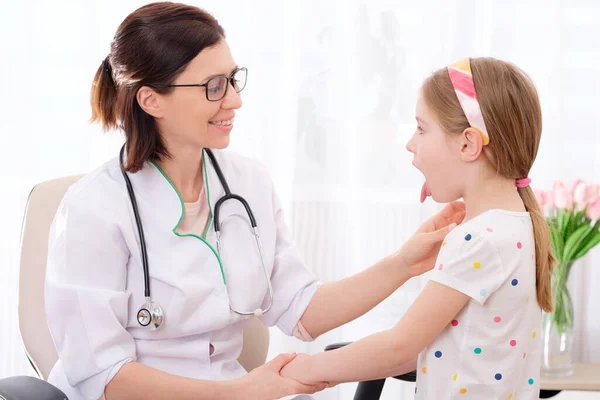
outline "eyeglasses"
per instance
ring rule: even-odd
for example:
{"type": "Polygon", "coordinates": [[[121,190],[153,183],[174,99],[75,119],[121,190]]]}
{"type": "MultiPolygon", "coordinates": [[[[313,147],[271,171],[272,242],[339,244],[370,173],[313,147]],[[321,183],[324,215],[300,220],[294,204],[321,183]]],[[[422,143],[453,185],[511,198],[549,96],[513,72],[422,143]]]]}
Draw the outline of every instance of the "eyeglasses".
{"type": "Polygon", "coordinates": [[[229,77],[225,76],[219,76],[213,77],[203,84],[176,84],[166,86],[168,87],[205,87],[206,97],[208,101],[218,101],[224,98],[227,92],[228,87],[231,85],[237,93],[241,92],[245,87],[247,80],[247,68],[243,67],[235,70],[229,77]]]}

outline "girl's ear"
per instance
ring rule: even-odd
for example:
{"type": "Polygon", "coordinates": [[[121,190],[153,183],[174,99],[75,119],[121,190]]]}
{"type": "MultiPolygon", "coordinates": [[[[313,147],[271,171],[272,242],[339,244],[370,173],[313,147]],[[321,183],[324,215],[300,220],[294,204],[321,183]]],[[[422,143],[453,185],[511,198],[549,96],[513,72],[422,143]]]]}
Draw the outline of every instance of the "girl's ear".
{"type": "Polygon", "coordinates": [[[482,152],[484,147],[483,140],[481,133],[475,128],[470,127],[465,129],[459,137],[460,153],[460,157],[462,161],[467,162],[471,162],[477,160],[482,152]]]}

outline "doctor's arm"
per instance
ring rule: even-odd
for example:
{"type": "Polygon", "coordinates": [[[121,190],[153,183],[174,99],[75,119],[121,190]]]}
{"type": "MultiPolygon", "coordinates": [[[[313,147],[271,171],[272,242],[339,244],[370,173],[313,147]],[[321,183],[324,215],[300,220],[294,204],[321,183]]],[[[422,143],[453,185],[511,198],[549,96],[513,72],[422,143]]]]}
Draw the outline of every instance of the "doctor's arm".
{"type": "Polygon", "coordinates": [[[313,393],[323,387],[302,385],[293,380],[280,377],[279,372],[294,356],[284,354],[240,379],[221,382],[191,379],[172,375],[137,363],[136,343],[126,328],[128,322],[130,294],[126,289],[127,263],[131,253],[117,221],[129,219],[126,212],[111,209],[101,202],[108,196],[85,196],[67,193],[50,228],[45,296],[48,324],[67,382],[78,389],[86,399],[124,400],[177,398],[182,399],[270,399],[298,393],[313,393]]]}
{"type": "Polygon", "coordinates": [[[391,329],[374,334],[339,349],[310,356],[300,355],[282,370],[282,375],[291,377],[307,384],[312,382],[323,381],[340,383],[373,380],[402,374],[415,368],[417,356],[442,332],[470,299],[468,295],[436,282],[430,281],[402,319],[391,329]]]}
{"type": "Polygon", "coordinates": [[[325,385],[320,383],[313,385],[304,385],[291,378],[284,378],[280,376],[281,369],[296,357],[292,354],[281,354],[267,364],[255,369],[248,374],[238,379],[226,381],[215,381],[199,380],[172,375],[134,362],[124,365],[107,386],[105,392],[105,400],[149,400],[170,399],[211,400],[215,399],[232,400],[254,399],[267,400],[303,393],[311,394],[324,389],[325,385]]]}
{"type": "Polygon", "coordinates": [[[453,227],[464,219],[464,202],[455,202],[449,204],[440,212],[424,223],[421,227],[404,245],[398,252],[385,258],[371,267],[357,274],[336,282],[327,283],[318,288],[301,319],[302,325],[313,338],[351,321],[366,313],[389,296],[409,279],[430,270],[433,266],[444,238],[453,227]]]}

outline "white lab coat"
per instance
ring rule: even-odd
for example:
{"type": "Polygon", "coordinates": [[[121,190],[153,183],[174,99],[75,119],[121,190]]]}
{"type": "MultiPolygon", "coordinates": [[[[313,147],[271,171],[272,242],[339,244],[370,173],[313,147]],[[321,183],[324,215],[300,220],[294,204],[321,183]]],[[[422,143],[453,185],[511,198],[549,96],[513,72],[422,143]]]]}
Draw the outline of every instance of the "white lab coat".
{"type": "MultiPolygon", "coordinates": [[[[81,179],[68,190],[59,208],[50,231],[46,286],[46,310],[49,327],[60,359],[48,380],[65,392],[70,400],[96,400],[102,397],[105,386],[126,362],[135,361],[171,374],[206,380],[225,380],[239,377],[247,373],[237,361],[242,348],[243,328],[247,320],[230,311],[229,304],[242,311],[266,307],[268,291],[254,237],[250,234],[247,215],[242,205],[234,201],[225,201],[220,210],[223,249],[222,260],[226,286],[216,254],[215,232],[211,223],[204,241],[197,237],[175,235],[175,230],[183,214],[183,203],[178,193],[156,165],[149,163],[138,173],[129,175],[134,189],[143,226],[147,248],[152,299],[161,305],[165,314],[163,326],[157,331],[139,326],[136,316],[144,301],[143,271],[138,233],[130,201],[117,157],[81,179]],[[209,355],[210,344],[214,345],[214,353],[209,355]]],[[[266,325],[278,327],[290,336],[320,284],[304,266],[286,228],[282,210],[268,175],[260,164],[230,152],[214,151],[231,191],[246,199],[255,215],[263,245],[274,294],[274,305],[261,319],[266,325]]],[[[205,183],[211,210],[224,192],[209,158],[204,156],[205,183]]]]}

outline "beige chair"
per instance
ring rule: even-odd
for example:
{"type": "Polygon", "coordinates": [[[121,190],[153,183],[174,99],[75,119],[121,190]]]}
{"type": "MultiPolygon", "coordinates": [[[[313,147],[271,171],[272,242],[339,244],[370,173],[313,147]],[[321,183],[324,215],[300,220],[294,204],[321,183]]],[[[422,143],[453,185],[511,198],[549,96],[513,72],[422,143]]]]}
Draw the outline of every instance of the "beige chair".
{"type": "MultiPolygon", "coordinates": [[[[19,294],[19,326],[26,353],[34,369],[42,380],[47,380],[51,370],[58,358],[47,324],[44,309],[44,287],[49,229],[57,209],[66,191],[81,176],[70,176],[43,182],[34,187],[30,194],[27,205],[22,229],[20,265],[19,294]]],[[[244,345],[242,353],[239,358],[240,363],[249,371],[263,364],[266,359],[269,342],[269,329],[254,318],[244,331],[244,345]]],[[[0,388],[0,400],[2,399],[2,393],[0,388]]]]}

